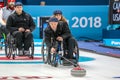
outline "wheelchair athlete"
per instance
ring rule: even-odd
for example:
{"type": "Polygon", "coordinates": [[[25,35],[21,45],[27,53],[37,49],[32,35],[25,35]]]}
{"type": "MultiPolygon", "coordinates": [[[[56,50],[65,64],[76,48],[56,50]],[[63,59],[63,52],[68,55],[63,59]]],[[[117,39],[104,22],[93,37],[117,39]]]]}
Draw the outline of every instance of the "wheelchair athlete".
{"type": "Polygon", "coordinates": [[[30,51],[29,53],[29,48],[31,45],[32,40],[33,42],[33,37],[32,32],[35,28],[35,24],[31,16],[25,12],[23,11],[23,7],[21,2],[17,2],[15,5],[15,12],[8,17],[6,26],[7,28],[13,36],[14,38],[15,36],[16,41],[16,45],[18,49],[19,50],[18,55],[29,55],[30,51]]]}
{"type": "MultiPolygon", "coordinates": [[[[75,40],[72,36],[68,26],[64,24],[61,23],[63,22],[58,21],[58,19],[54,17],[51,17],[49,20],[49,24],[47,28],[46,28],[44,32],[45,32],[45,41],[46,45],[48,48],[48,52],[53,53],[55,53],[57,51],[58,43],[59,42],[63,42],[64,55],[63,56],[68,59],[72,61],[73,60],[74,60],[73,54],[74,50],[75,40]],[[67,53],[66,55],[66,51],[67,49],[67,53]]],[[[63,63],[64,65],[64,61],[66,64],[65,60],[63,58],[63,63]]],[[[67,65],[69,63],[70,64],[68,61],[67,65]]]]}

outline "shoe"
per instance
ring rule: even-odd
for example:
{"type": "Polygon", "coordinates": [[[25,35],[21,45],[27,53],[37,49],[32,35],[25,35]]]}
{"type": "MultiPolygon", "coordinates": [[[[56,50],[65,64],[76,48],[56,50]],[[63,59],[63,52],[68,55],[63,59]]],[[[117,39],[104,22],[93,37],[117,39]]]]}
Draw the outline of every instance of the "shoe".
{"type": "Polygon", "coordinates": [[[25,50],[24,53],[25,56],[29,56],[30,55],[30,51],[29,50],[25,50]]]}
{"type": "Polygon", "coordinates": [[[19,50],[18,55],[19,56],[23,56],[24,54],[23,55],[23,50],[19,50]]]}

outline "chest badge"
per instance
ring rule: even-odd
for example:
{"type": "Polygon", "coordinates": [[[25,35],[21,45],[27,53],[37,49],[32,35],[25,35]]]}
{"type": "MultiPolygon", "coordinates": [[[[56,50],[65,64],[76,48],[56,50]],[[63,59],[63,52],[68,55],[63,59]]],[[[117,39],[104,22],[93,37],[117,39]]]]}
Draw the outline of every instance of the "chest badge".
{"type": "Polygon", "coordinates": [[[24,20],[25,21],[26,21],[25,17],[24,20]]]}

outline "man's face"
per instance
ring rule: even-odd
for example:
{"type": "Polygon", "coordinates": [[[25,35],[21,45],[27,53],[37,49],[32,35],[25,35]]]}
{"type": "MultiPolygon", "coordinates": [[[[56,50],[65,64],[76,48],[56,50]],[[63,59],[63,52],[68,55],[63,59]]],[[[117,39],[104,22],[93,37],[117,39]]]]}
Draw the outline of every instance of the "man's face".
{"type": "Polygon", "coordinates": [[[53,31],[56,31],[58,23],[59,22],[49,22],[50,26],[53,31]]]}
{"type": "Polygon", "coordinates": [[[14,7],[15,3],[16,2],[9,2],[8,5],[10,7],[14,7]]]}
{"type": "Polygon", "coordinates": [[[41,6],[45,6],[45,2],[43,0],[40,4],[41,6]]]}
{"type": "Polygon", "coordinates": [[[23,7],[21,6],[17,6],[16,5],[15,10],[18,15],[22,14],[23,7]]]}

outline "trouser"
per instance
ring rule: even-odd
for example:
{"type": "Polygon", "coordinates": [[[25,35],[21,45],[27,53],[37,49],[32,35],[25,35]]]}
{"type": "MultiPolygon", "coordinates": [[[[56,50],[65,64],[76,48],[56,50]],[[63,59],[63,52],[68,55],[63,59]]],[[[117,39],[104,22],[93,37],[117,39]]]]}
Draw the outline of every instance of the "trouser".
{"type": "Polygon", "coordinates": [[[75,48],[75,44],[76,40],[72,37],[69,38],[63,41],[64,53],[64,57],[69,58],[67,59],[72,59],[73,57],[73,52],[75,48]]]}
{"type": "Polygon", "coordinates": [[[22,32],[16,31],[11,34],[15,37],[15,40],[18,50],[23,50],[21,49],[28,50],[29,50],[29,48],[31,45],[32,39],[33,41],[33,36],[31,32],[22,32]]]}

